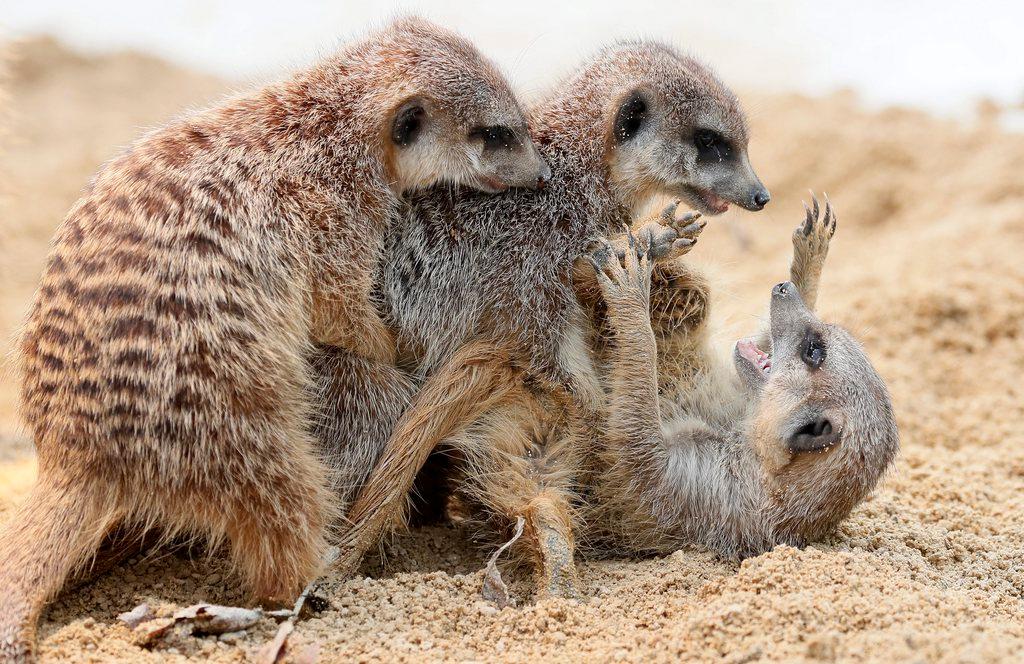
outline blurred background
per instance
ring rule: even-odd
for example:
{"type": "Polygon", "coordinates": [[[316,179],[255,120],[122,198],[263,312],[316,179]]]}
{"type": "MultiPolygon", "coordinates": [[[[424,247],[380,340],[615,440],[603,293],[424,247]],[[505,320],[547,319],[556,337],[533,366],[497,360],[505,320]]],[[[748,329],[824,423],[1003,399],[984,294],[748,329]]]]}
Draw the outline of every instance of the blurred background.
{"type": "Polygon", "coordinates": [[[1024,19],[1024,4],[994,0],[960,1],[867,0],[860,2],[808,0],[744,1],[673,0],[599,1],[590,2],[425,0],[400,2],[221,0],[180,0],[176,2],[7,0],[0,14],[0,27],[8,37],[50,33],[76,49],[92,53],[131,48],[201,71],[238,81],[275,76],[283,69],[302,66],[347,38],[402,11],[417,12],[467,34],[502,65],[523,91],[544,85],[604,41],[627,35],[665,38],[711,61],[731,83],[745,89],[823,93],[843,87],[854,88],[868,105],[907,104],[949,114],[968,112],[974,100],[983,97],[1010,105],[1024,102],[1024,39],[1019,38],[1024,19]]]}

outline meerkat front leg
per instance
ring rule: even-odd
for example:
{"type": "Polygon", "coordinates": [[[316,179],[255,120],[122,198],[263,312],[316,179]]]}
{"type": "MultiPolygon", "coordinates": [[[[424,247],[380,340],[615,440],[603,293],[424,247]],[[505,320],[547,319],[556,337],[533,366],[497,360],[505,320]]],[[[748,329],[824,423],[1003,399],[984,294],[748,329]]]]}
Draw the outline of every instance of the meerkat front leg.
{"type": "Polygon", "coordinates": [[[625,462],[642,464],[659,453],[662,439],[658,393],[657,348],[650,318],[651,277],[653,265],[647,251],[638,256],[635,239],[631,235],[628,240],[634,249],[626,252],[624,265],[620,262],[612,245],[607,243],[591,255],[597,280],[607,306],[608,322],[613,334],[609,357],[609,388],[607,441],[625,462]]]}
{"type": "Polygon", "coordinates": [[[823,265],[828,253],[830,241],[836,231],[837,219],[826,194],[823,211],[816,197],[812,195],[813,208],[805,204],[806,216],[804,222],[794,230],[792,236],[793,254],[790,272],[790,279],[797,288],[805,304],[812,312],[815,308],[819,283],[823,265]]]}
{"type": "MultiPolygon", "coordinates": [[[[641,248],[647,250],[649,259],[659,262],[671,261],[690,252],[707,223],[700,212],[679,209],[680,200],[676,200],[664,208],[661,212],[635,224],[634,234],[636,244],[641,248]]],[[[630,247],[628,233],[611,241],[620,260],[624,259],[627,251],[630,247]]]]}
{"type": "MultiPolygon", "coordinates": [[[[803,204],[806,212],[804,220],[792,232],[793,254],[790,269],[790,280],[796,287],[804,303],[810,312],[815,310],[819,284],[824,262],[827,256],[831,239],[834,235],[837,227],[837,219],[830,202],[826,195],[824,210],[812,193],[812,207],[803,204]]],[[[757,345],[763,349],[770,348],[770,333],[766,326],[755,336],[757,345]]]]}

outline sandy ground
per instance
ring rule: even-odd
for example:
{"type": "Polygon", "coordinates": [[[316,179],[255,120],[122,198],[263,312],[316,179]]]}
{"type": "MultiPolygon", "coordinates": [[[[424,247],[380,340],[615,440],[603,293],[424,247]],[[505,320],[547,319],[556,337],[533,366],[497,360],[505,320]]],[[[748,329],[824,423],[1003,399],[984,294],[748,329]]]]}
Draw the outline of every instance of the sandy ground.
{"type": "MultiPolygon", "coordinates": [[[[583,562],[581,574],[589,602],[531,601],[527,580],[513,577],[521,608],[494,609],[479,598],[483,558],[458,526],[420,530],[398,538],[386,565],[370,563],[363,578],[326,583],[327,609],[298,625],[296,640],[318,648],[321,660],[574,661],[701,659],[740,662],[768,660],[989,662],[1024,659],[1024,393],[1020,378],[1024,368],[1024,136],[1000,133],[992,107],[971,127],[956,126],[912,111],[864,113],[850,94],[819,99],[790,96],[746,96],[753,126],[752,156],[775,199],[762,214],[733,213],[713,222],[692,258],[716,275],[723,344],[754,328],[773,284],[786,274],[789,232],[800,217],[799,201],[808,187],[828,191],[840,211],[841,227],[826,269],[821,300],[823,313],[858,332],[893,393],[904,445],[901,457],[887,481],[828,540],[800,550],[784,547],[738,565],[698,551],[681,551],[662,559],[583,562]]],[[[226,84],[135,55],[83,58],[68,54],[51,42],[36,41],[18,47],[7,83],[9,126],[0,165],[4,186],[0,223],[0,335],[7,341],[26,310],[52,230],[92,171],[141,129],[226,91],[226,84]]],[[[218,560],[171,554],[135,561],[58,598],[41,627],[43,661],[246,660],[272,635],[275,626],[269,618],[233,642],[177,635],[148,651],[136,645],[114,615],[147,600],[163,614],[199,601],[240,602],[243,597],[218,560]]],[[[16,425],[16,377],[0,380],[0,513],[25,496],[34,474],[30,444],[16,425]]]]}

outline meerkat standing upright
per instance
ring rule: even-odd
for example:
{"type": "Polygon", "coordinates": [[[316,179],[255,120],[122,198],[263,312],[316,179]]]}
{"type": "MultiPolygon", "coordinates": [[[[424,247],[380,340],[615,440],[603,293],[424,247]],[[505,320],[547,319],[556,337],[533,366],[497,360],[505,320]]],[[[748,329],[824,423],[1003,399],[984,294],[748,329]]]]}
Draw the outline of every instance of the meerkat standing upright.
{"type": "Polygon", "coordinates": [[[290,79],[175,122],[147,136],[101,170],[59,228],[22,341],[24,413],[38,452],[40,479],[0,532],[0,651],[3,660],[31,659],[37,616],[68,575],[88,561],[111,528],[158,528],[165,537],[186,534],[229,543],[232,563],[259,599],[286,600],[317,574],[326,548],[327,527],[338,510],[309,428],[314,414],[308,357],[315,343],[336,344],[369,361],[391,362],[395,346],[370,301],[370,283],[401,194],[439,182],[458,183],[490,192],[538,183],[548,170],[528,138],[524,115],[504,77],[463,38],[418,19],[404,18],[290,79]]]}
{"type": "MultiPolygon", "coordinates": [[[[381,278],[382,301],[397,329],[400,350],[415,357],[426,380],[393,432],[381,462],[367,480],[349,515],[354,527],[346,533],[341,564],[350,570],[398,517],[417,471],[439,442],[466,428],[483,412],[495,409],[527,375],[532,387],[546,395],[545,406],[560,409],[573,425],[556,429],[554,436],[575,436],[603,398],[589,355],[589,324],[573,290],[572,266],[594,236],[618,231],[654,195],[682,196],[706,214],[722,213],[731,202],[759,211],[770,197],[748,163],[746,123],[736,98],[707,68],[664,45],[644,41],[623,43],[606,49],[531,111],[531,130],[544,158],[551,164],[553,176],[546,189],[526,197],[516,192],[492,198],[438,188],[413,197],[402,235],[394,235],[388,251],[393,255],[381,278]]],[[[567,509],[569,486],[556,478],[547,486],[526,479],[502,507],[501,517],[528,516],[528,536],[542,556],[566,556],[544,543],[561,539],[571,549],[567,509]]],[[[492,424],[502,433],[531,413],[518,411],[492,424]]],[[[568,592],[572,581],[544,583],[553,592],[568,592]]],[[[517,436],[507,442],[514,447],[530,443],[517,436]]]]}

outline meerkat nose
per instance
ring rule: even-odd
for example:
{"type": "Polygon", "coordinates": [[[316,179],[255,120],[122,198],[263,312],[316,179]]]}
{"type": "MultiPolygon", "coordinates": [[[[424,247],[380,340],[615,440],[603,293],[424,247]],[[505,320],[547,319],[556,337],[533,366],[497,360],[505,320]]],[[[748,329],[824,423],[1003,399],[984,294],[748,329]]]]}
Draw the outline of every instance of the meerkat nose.
{"type": "Polygon", "coordinates": [[[778,284],[774,287],[772,293],[777,296],[782,297],[786,297],[793,291],[795,287],[792,282],[786,281],[778,284]]]}
{"type": "Polygon", "coordinates": [[[762,187],[754,192],[751,199],[752,207],[757,210],[763,209],[771,199],[770,191],[762,187]]]}
{"type": "Polygon", "coordinates": [[[548,181],[550,180],[551,175],[551,171],[549,166],[543,162],[542,167],[537,179],[537,189],[543,189],[548,181]]]}

